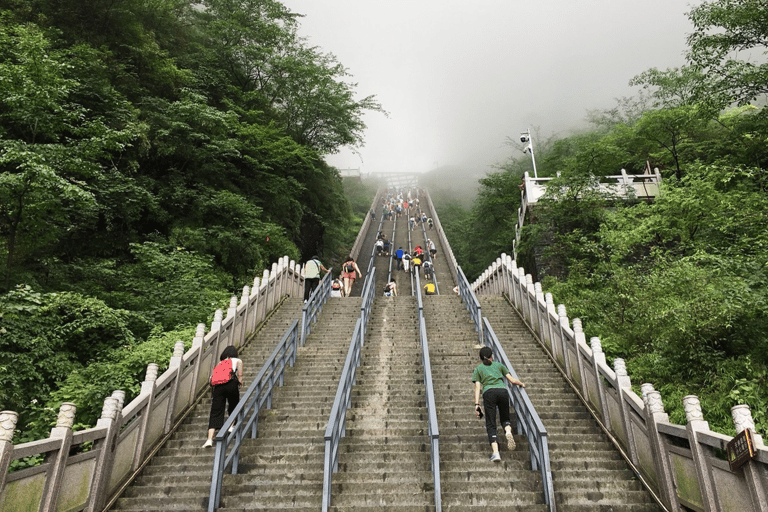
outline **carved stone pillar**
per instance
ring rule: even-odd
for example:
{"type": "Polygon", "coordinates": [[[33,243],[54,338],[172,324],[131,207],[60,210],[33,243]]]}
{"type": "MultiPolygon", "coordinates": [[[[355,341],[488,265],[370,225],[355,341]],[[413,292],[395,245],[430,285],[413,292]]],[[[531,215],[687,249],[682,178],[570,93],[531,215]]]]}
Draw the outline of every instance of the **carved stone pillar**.
{"type": "MultiPolygon", "coordinates": [[[[751,501],[755,510],[763,511],[768,509],[768,498],[761,474],[760,465],[754,461],[750,460],[742,466],[747,485],[749,489],[751,501]]],[[[749,406],[744,404],[731,407],[732,416],[737,433],[747,429],[751,431],[755,446],[758,447],[763,447],[763,440],[761,436],[755,433],[755,427],[749,406]]]]}
{"type": "Polygon", "coordinates": [[[604,387],[600,372],[600,366],[607,366],[606,361],[606,357],[602,350],[601,343],[598,337],[591,337],[590,344],[592,350],[594,371],[595,371],[595,379],[594,384],[596,388],[599,402],[596,408],[600,412],[604,425],[610,430],[612,430],[611,420],[608,413],[604,387]]]}
{"type": "Polygon", "coordinates": [[[659,496],[669,510],[678,510],[677,497],[675,489],[674,478],[669,460],[667,446],[664,438],[658,429],[658,423],[662,422],[669,423],[669,418],[664,409],[661,394],[648,383],[641,384],[643,403],[644,401],[648,434],[653,454],[659,489],[659,496]]]}
{"type": "Polygon", "coordinates": [[[63,403],[60,408],[57,418],[56,425],[51,431],[50,438],[60,440],[58,451],[49,453],[46,462],[51,462],[51,469],[48,474],[43,495],[41,510],[56,510],[56,504],[58,500],[61,489],[61,483],[69,455],[72,439],[72,428],[74,424],[76,409],[75,403],[63,403]]]}
{"type": "Polygon", "coordinates": [[[625,441],[629,453],[630,459],[635,466],[639,465],[638,453],[635,443],[631,415],[631,407],[628,405],[626,397],[627,392],[631,392],[631,381],[628,375],[625,362],[621,357],[614,360],[614,371],[616,376],[618,387],[617,389],[620,409],[626,437],[625,441]]]}
{"type": "Polygon", "coordinates": [[[687,420],[686,428],[693,459],[697,474],[697,478],[702,498],[704,508],[708,512],[713,512],[719,510],[717,504],[716,491],[712,482],[711,471],[707,461],[705,449],[699,442],[698,437],[699,433],[709,431],[708,423],[704,420],[700,402],[698,398],[692,394],[683,398],[683,403],[687,420]]]}
{"type": "Polygon", "coordinates": [[[0,490],[2,490],[5,484],[5,480],[7,476],[10,462],[11,453],[13,449],[13,440],[15,429],[18,419],[18,414],[13,411],[2,411],[0,414],[0,490]]]}

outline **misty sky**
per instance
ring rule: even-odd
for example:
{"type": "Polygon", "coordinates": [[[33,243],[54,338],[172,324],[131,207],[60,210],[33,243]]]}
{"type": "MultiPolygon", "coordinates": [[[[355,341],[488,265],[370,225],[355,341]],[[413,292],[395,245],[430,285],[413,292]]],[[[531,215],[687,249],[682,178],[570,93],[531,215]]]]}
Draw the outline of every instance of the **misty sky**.
{"type": "Polygon", "coordinates": [[[324,52],[334,54],[353,76],[359,97],[375,94],[390,115],[366,114],[365,145],[357,156],[349,151],[327,157],[329,163],[339,168],[360,168],[363,173],[388,172],[424,172],[439,166],[459,166],[481,174],[510,156],[520,156],[522,152],[504,143],[509,136],[518,141],[520,132],[530,127],[546,138],[554,134],[566,135],[574,128],[585,125],[586,111],[614,107],[616,98],[635,95],[637,90],[628,86],[630,78],[648,69],[675,67],[684,64],[685,40],[692,27],[685,14],[698,0],[462,0],[282,0],[290,10],[302,14],[300,34],[324,52]]]}

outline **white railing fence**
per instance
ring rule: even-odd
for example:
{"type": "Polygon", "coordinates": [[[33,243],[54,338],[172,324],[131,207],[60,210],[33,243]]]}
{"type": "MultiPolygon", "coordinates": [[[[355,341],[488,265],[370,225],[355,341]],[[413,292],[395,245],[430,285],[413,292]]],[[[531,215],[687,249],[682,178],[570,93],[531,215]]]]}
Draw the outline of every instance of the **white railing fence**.
{"type": "Polygon", "coordinates": [[[239,347],[286,295],[302,297],[304,283],[302,268],[285,256],[254,280],[253,287],[244,286],[240,301],[233,295],[225,317],[222,310],[216,310],[210,330],[206,333],[204,324],[199,324],[190,349],[184,352],[184,341],[177,341],[167,370],[158,377],[158,364],[149,364],[139,395],[123,407],[125,392],[116,391],[104,400],[102,414],[95,427],[75,432],[73,428],[76,406],[71,403],[62,404],[56,424],[48,438],[17,445],[12,444],[18,413],[11,411],[0,411],[0,511],[100,511],[136,473],[156,448],[208,387],[210,374],[224,348],[229,345],[239,347]],[[9,466],[12,461],[36,455],[43,455],[43,464],[10,473],[9,466]]]}
{"type": "Polygon", "coordinates": [[[642,384],[642,398],[633,392],[623,359],[616,359],[612,368],[608,366],[598,338],[592,337],[588,346],[580,319],[569,321],[564,304],[555,307],[551,294],[543,294],[540,283],[533,283],[531,276],[510,257],[503,254],[471,285],[477,295],[506,295],[592,411],[595,417],[611,435],[650,488],[670,510],[681,510],[682,506],[699,511],[768,511],[768,450],[763,444],[762,438],[754,432],[754,424],[748,405],[736,405],[731,409],[737,433],[748,429],[752,435],[754,456],[734,471],[724,455],[732,437],[711,431],[703,416],[697,396],[688,396],[683,399],[687,418],[687,426],[672,424],[664,410],[660,393],[650,384],[642,384]]]}

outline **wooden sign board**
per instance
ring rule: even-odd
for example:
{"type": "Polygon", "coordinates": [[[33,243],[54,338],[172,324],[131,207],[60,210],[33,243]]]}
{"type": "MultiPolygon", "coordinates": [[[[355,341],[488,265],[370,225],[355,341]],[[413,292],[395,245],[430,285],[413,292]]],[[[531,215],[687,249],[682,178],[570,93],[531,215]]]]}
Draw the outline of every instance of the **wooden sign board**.
{"type": "Polygon", "coordinates": [[[751,430],[745,429],[730,441],[727,445],[727,456],[731,471],[734,471],[739,468],[745,463],[755,457],[755,450],[751,430]]]}

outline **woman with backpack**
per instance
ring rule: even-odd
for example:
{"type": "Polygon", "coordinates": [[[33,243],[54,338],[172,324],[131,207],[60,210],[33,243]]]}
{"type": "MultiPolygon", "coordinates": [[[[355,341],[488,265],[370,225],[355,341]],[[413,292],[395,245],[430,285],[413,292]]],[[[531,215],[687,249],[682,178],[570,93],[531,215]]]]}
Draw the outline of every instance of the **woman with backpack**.
{"type": "Polygon", "coordinates": [[[351,255],[342,265],[342,275],[344,283],[345,294],[346,298],[350,296],[352,286],[356,277],[363,277],[358,266],[351,255]]]}
{"type": "Polygon", "coordinates": [[[239,389],[242,385],[243,363],[238,357],[238,350],[233,346],[227,346],[220,355],[220,361],[214,369],[211,379],[212,389],[212,399],[207,439],[203,447],[211,447],[213,443],[213,438],[216,430],[220,429],[225,420],[224,414],[225,404],[229,415],[233,412],[239,401],[239,389]]]}
{"type": "Polygon", "coordinates": [[[483,418],[483,409],[485,410],[486,428],[489,442],[492,449],[492,454],[489,460],[496,463],[501,461],[497,434],[496,415],[496,409],[498,408],[500,422],[505,431],[508,451],[514,450],[515,442],[513,437],[509,404],[509,397],[504,380],[505,378],[513,384],[524,388],[525,386],[522,382],[514,378],[506,367],[502,364],[493,360],[493,353],[490,347],[484,347],[478,352],[482,363],[475,368],[472,377],[474,385],[474,399],[475,413],[478,418],[483,418]],[[480,398],[482,390],[483,408],[480,407],[480,398]]]}

